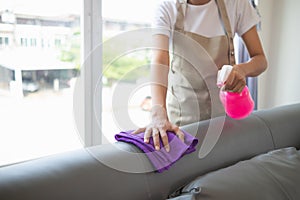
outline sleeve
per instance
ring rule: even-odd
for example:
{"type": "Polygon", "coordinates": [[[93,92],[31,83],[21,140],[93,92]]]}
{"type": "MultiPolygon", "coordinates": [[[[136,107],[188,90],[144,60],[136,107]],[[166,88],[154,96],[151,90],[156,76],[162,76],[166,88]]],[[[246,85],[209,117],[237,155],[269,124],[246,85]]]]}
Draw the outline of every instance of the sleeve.
{"type": "Polygon", "coordinates": [[[171,24],[172,24],[171,20],[170,11],[169,7],[166,1],[160,1],[155,7],[151,25],[153,34],[162,34],[167,36],[170,37],[172,28],[171,24]]]}
{"type": "Polygon", "coordinates": [[[260,22],[260,17],[258,14],[257,10],[252,6],[250,1],[248,0],[237,0],[238,5],[237,8],[237,29],[236,31],[239,36],[241,36],[245,33],[251,28],[256,25],[260,22]]]}

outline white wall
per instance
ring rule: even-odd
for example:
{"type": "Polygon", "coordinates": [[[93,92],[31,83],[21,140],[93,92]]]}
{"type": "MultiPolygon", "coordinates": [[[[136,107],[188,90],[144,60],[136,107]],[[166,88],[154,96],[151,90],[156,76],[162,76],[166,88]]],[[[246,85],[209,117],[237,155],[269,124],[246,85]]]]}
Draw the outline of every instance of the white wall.
{"type": "Polygon", "coordinates": [[[258,109],[270,108],[276,106],[300,102],[300,0],[259,0],[259,10],[262,17],[262,31],[260,32],[261,38],[269,64],[269,69],[259,77],[258,104],[258,109]]]}

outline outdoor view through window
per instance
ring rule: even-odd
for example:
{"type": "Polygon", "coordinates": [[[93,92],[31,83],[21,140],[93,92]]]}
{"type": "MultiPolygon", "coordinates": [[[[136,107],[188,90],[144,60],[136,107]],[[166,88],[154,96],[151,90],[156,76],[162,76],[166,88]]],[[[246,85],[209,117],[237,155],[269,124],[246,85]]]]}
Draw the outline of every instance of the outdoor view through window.
{"type": "MultiPolygon", "coordinates": [[[[81,24],[83,9],[83,0],[0,0],[0,135],[0,166],[65,151],[82,148],[83,145],[74,121],[73,110],[73,94],[76,81],[80,74],[82,62],[81,57],[82,43],[81,24]]],[[[151,51],[145,47],[138,50],[134,48],[139,41],[131,40],[119,40],[125,35],[131,31],[149,27],[155,1],[137,0],[120,0],[114,1],[102,0],[102,20],[103,60],[99,59],[99,66],[103,65],[103,70],[100,88],[102,92],[102,114],[98,117],[102,122],[101,132],[102,136],[102,142],[114,142],[114,135],[121,131],[146,125],[149,121],[149,113],[151,106],[150,88],[148,84],[143,84],[149,80],[150,61],[151,51]],[[128,126],[122,125],[122,113],[127,113],[128,117],[132,124],[128,126]],[[127,52],[117,53],[124,47],[128,48],[127,52]],[[127,99],[117,99],[121,96],[129,94],[127,99]]]]}
{"type": "Polygon", "coordinates": [[[65,0],[61,1],[55,0],[0,0],[0,99],[0,165],[8,164],[82,147],[73,121],[73,87],[80,70],[80,28],[81,0],[65,0]]]}
{"type": "Polygon", "coordinates": [[[151,101],[149,80],[150,72],[150,65],[151,51],[150,47],[146,45],[150,38],[148,37],[151,32],[150,28],[156,0],[151,1],[139,0],[133,0],[125,1],[121,0],[115,1],[104,0],[102,3],[103,24],[102,28],[103,32],[103,71],[102,84],[103,82],[102,99],[103,103],[102,108],[102,142],[114,142],[114,134],[123,131],[131,130],[138,127],[145,126],[149,121],[149,112],[151,108],[151,101]]]}

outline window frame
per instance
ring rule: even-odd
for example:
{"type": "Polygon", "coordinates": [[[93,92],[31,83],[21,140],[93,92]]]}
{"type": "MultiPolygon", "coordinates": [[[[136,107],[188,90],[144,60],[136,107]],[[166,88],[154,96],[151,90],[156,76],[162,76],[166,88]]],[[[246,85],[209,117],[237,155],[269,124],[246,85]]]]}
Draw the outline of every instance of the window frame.
{"type": "Polygon", "coordinates": [[[81,74],[83,81],[83,94],[82,99],[83,105],[83,124],[79,127],[79,131],[83,133],[83,137],[82,139],[85,147],[87,147],[102,144],[101,123],[101,116],[96,116],[96,114],[102,113],[102,90],[95,88],[102,88],[102,85],[99,87],[96,86],[103,83],[98,79],[101,78],[102,68],[102,4],[102,0],[83,0],[83,10],[81,23],[82,41],[82,50],[81,57],[82,63],[81,74]]]}

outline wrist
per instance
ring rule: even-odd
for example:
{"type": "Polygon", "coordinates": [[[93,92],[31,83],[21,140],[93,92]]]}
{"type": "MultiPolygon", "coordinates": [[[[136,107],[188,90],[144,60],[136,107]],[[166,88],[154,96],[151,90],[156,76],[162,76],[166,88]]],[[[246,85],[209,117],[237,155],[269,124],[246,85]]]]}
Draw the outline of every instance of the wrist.
{"type": "Polygon", "coordinates": [[[239,74],[245,78],[246,78],[247,74],[243,66],[238,64],[236,65],[235,66],[234,64],[233,69],[239,73],[237,74],[239,74]]]}
{"type": "Polygon", "coordinates": [[[163,105],[159,104],[154,104],[153,106],[152,104],[151,112],[151,116],[152,118],[156,118],[159,117],[159,118],[163,117],[167,118],[166,109],[163,105]]]}

